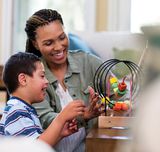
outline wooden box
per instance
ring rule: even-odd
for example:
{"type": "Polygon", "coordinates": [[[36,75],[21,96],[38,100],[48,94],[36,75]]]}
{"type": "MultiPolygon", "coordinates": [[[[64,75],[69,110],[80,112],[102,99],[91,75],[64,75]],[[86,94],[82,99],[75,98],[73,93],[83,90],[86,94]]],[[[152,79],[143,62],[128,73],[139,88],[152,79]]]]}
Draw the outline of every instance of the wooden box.
{"type": "Polygon", "coordinates": [[[130,123],[131,125],[133,121],[134,121],[135,117],[123,116],[99,116],[98,121],[98,128],[105,128],[120,127],[126,128],[130,127],[130,123]]]}

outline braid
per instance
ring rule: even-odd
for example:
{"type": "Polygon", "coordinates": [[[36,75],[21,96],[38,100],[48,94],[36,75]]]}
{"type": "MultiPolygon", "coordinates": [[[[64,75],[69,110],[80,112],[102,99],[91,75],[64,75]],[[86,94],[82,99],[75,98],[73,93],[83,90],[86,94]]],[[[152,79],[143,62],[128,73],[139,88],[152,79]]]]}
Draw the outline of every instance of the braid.
{"type": "Polygon", "coordinates": [[[32,53],[38,56],[39,57],[41,57],[41,55],[40,51],[35,48],[31,40],[28,38],[26,41],[26,52],[32,53]]]}
{"type": "Polygon", "coordinates": [[[28,38],[26,42],[26,52],[30,52],[35,54],[39,56],[41,56],[41,55],[40,51],[35,48],[32,43],[32,40],[35,40],[36,32],[36,30],[38,27],[46,25],[54,21],[59,20],[62,25],[63,25],[63,21],[61,16],[57,11],[50,9],[43,9],[41,10],[40,10],[36,12],[27,20],[25,30],[26,33],[28,38]]]}

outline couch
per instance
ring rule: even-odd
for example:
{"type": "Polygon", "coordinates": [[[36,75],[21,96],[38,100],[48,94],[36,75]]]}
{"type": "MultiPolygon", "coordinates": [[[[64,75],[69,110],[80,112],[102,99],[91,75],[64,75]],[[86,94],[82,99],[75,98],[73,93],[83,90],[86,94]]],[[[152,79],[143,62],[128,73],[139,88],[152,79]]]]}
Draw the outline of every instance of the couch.
{"type": "MultiPolygon", "coordinates": [[[[107,60],[107,59],[123,57],[123,55],[126,59],[128,58],[130,61],[132,58],[139,57],[135,59],[137,60],[140,58],[142,51],[145,47],[146,40],[145,39],[143,34],[134,33],[122,32],[91,32],[93,33],[85,32],[74,32],[73,35],[77,36],[76,40],[78,37],[79,39],[79,40],[78,44],[81,40],[81,44],[86,46],[85,47],[84,49],[87,48],[86,52],[91,52],[97,55],[102,58],[103,61],[107,60]],[[135,55],[136,53],[137,55],[137,56],[135,55]],[[87,47],[88,45],[88,49],[87,47]]],[[[134,58],[133,61],[135,61],[134,58]]],[[[83,50],[83,45],[82,48],[83,50]]]]}

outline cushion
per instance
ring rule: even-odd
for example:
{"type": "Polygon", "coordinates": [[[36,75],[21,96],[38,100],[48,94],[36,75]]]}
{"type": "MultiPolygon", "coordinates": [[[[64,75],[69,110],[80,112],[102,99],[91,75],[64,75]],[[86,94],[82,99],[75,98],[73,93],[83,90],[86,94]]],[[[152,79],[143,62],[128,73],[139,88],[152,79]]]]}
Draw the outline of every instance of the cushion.
{"type": "MultiPolygon", "coordinates": [[[[141,51],[139,51],[132,49],[128,48],[127,50],[127,48],[122,50],[117,48],[113,48],[113,50],[114,58],[122,60],[126,60],[134,62],[134,63],[138,64],[139,61],[141,56],[141,51]]],[[[120,63],[115,66],[114,67],[112,71],[118,78],[126,76],[126,75],[130,74],[130,71],[128,67],[123,63],[120,63]]]]}
{"type": "Polygon", "coordinates": [[[95,52],[85,41],[75,34],[71,33],[68,34],[69,41],[70,45],[69,43],[69,50],[79,50],[79,49],[85,52],[87,52],[98,56],[95,52]]]}

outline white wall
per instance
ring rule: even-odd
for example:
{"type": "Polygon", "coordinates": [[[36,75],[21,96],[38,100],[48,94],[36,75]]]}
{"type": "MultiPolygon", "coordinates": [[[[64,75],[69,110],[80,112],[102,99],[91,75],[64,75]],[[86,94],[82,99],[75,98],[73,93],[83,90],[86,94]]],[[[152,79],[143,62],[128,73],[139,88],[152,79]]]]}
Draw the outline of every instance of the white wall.
{"type": "Polygon", "coordinates": [[[0,54],[0,64],[4,64],[5,62],[9,57],[11,53],[12,43],[12,38],[11,40],[12,36],[11,37],[12,29],[12,13],[13,15],[12,10],[12,2],[14,1],[8,0],[2,0],[0,6],[2,7],[1,10],[2,15],[1,18],[1,37],[0,54]]]}
{"type": "Polygon", "coordinates": [[[108,29],[106,30],[111,31],[130,31],[130,23],[131,7],[131,0],[108,0],[108,29]]]}

